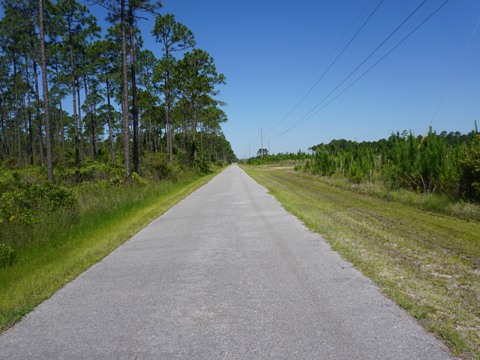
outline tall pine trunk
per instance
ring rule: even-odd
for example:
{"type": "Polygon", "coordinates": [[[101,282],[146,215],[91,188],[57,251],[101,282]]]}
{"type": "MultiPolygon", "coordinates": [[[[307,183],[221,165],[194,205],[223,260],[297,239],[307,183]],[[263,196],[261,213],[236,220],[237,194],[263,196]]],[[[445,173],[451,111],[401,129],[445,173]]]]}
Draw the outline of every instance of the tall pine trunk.
{"type": "Polygon", "coordinates": [[[1,108],[0,115],[1,136],[1,140],[2,160],[6,159],[7,151],[8,151],[6,138],[7,134],[5,127],[6,127],[6,110],[5,99],[3,91],[2,92],[0,88],[0,110],[1,108]]]}
{"type": "Polygon", "coordinates": [[[81,105],[80,86],[80,82],[79,82],[76,87],[77,91],[77,97],[78,115],[79,135],[80,157],[82,167],[84,164],[84,158],[85,154],[84,149],[83,126],[83,121],[81,109],[81,105]]]}
{"type": "Polygon", "coordinates": [[[115,167],[116,165],[115,151],[114,147],[113,132],[113,127],[112,114],[111,107],[110,90],[109,79],[107,76],[106,81],[107,105],[108,121],[109,128],[110,148],[113,166],[115,167]]]}
{"type": "Polygon", "coordinates": [[[173,144],[172,128],[170,123],[171,107],[170,83],[170,75],[168,69],[166,73],[165,86],[165,92],[166,126],[166,132],[167,150],[169,155],[169,159],[170,163],[173,163],[173,144]]]}
{"type": "MultiPolygon", "coordinates": [[[[34,55],[32,50],[32,63],[34,80],[35,100],[35,105],[37,125],[37,130],[39,150],[40,159],[40,163],[43,164],[45,163],[45,159],[43,145],[43,137],[42,124],[40,106],[40,96],[38,79],[37,62],[34,55]]],[[[31,44],[33,50],[33,44],[31,44]]]]}
{"type": "Polygon", "coordinates": [[[80,156],[79,133],[79,122],[77,110],[77,94],[76,85],[75,66],[73,52],[73,46],[72,31],[71,26],[70,19],[68,19],[69,44],[69,52],[71,72],[72,94],[73,118],[74,118],[75,154],[75,163],[76,167],[80,167],[80,156]]]}
{"type": "Polygon", "coordinates": [[[39,15],[40,37],[40,43],[41,63],[42,73],[43,95],[44,102],[45,122],[46,141],[47,149],[47,173],[50,183],[54,183],[53,168],[53,162],[52,145],[50,129],[50,121],[48,92],[48,88],[46,68],[46,54],[45,50],[43,14],[43,0],[39,0],[39,15]]]}
{"type": "Polygon", "coordinates": [[[123,126],[124,148],[124,158],[126,174],[127,178],[130,178],[131,174],[130,159],[130,147],[129,124],[128,94],[128,85],[127,62],[127,55],[126,32],[126,21],[125,4],[126,0],[121,0],[121,21],[122,43],[122,114],[123,126]]]}
{"type": "MultiPolygon", "coordinates": [[[[27,157],[31,166],[34,164],[33,153],[33,136],[32,129],[31,106],[31,101],[30,92],[27,92],[25,99],[24,97],[25,121],[25,132],[28,137],[26,146],[27,150],[27,157]]],[[[25,56],[25,77],[27,88],[30,88],[30,83],[29,70],[28,65],[27,56],[25,56]]]]}
{"type": "Polygon", "coordinates": [[[14,119],[14,128],[16,132],[17,142],[18,159],[19,169],[23,168],[22,144],[21,137],[21,132],[19,120],[20,114],[19,106],[18,91],[17,67],[16,60],[16,54],[14,54],[13,61],[13,67],[14,89],[15,112],[14,119]]]}
{"type": "Polygon", "coordinates": [[[61,157],[62,163],[65,163],[65,131],[64,116],[63,112],[62,99],[60,95],[59,100],[60,119],[61,139],[61,149],[62,149],[61,153],[61,157]]]}
{"type": "Polygon", "coordinates": [[[130,63],[132,83],[132,106],[133,128],[133,158],[134,170],[137,174],[139,171],[139,147],[138,124],[138,113],[136,95],[136,83],[135,60],[135,49],[134,28],[133,7],[131,3],[129,6],[129,15],[130,33],[130,63]]]}
{"type": "Polygon", "coordinates": [[[89,137],[90,153],[92,160],[94,160],[96,151],[95,146],[95,130],[94,132],[95,124],[93,112],[93,108],[89,105],[87,101],[89,94],[88,79],[85,73],[84,78],[84,90],[86,105],[86,115],[85,113],[86,125],[88,128],[89,137]],[[88,127],[87,119],[87,116],[90,115],[90,126],[89,126],[88,127]]]}

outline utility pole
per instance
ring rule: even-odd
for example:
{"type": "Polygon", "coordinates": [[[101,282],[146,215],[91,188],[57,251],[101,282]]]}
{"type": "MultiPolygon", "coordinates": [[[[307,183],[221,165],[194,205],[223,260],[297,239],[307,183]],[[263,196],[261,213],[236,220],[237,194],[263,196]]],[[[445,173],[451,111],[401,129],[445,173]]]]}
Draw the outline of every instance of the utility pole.
{"type": "Polygon", "coordinates": [[[264,153],[263,146],[263,129],[261,126],[261,147],[260,145],[261,157],[263,158],[264,153]]]}

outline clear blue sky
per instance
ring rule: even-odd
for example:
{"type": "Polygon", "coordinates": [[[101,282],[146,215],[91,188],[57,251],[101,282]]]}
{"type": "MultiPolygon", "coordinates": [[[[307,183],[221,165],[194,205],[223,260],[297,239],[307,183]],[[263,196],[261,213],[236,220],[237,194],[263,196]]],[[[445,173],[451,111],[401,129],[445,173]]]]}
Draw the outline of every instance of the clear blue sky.
{"type": "MultiPolygon", "coordinates": [[[[163,0],[162,13],[172,13],[195,34],[197,46],[207,51],[214,57],[218,70],[226,75],[227,85],[221,87],[220,99],[228,103],[224,109],[230,121],[222,127],[238,158],[254,156],[259,148],[263,128],[263,144],[273,153],[306,150],[312,145],[342,138],[359,141],[386,138],[395,131],[412,130],[417,135],[426,133],[430,125],[437,131],[459,131],[465,134],[473,129],[475,120],[480,121],[480,29],[471,39],[480,17],[480,0],[450,0],[445,6],[382,61],[344,93],[324,108],[331,98],[321,102],[333,90],[425,0],[242,0],[163,0]],[[377,10],[347,48],[348,43],[379,4],[377,10]]],[[[417,12],[332,95],[335,96],[394,47],[446,0],[427,0],[417,12]]],[[[161,57],[161,47],[151,36],[154,20],[151,15],[148,20],[140,21],[145,46],[161,57]]],[[[99,6],[88,6],[102,24],[105,14],[99,6]]]]}
{"type": "MultiPolygon", "coordinates": [[[[273,153],[302,150],[318,143],[340,138],[362,141],[386,138],[394,131],[411,129],[417,134],[425,133],[430,125],[436,130],[469,132],[474,128],[474,120],[480,120],[480,29],[471,42],[470,39],[480,17],[480,0],[452,0],[388,56],[342,95],[322,110],[293,129],[288,130],[307,114],[355,69],[377,46],[421,4],[424,0],[385,0],[363,29],[303,101],[299,102],[342,50],[381,0],[248,0],[240,1],[218,0],[164,0],[163,12],[171,12],[194,32],[198,47],[205,49],[214,57],[218,70],[227,76],[227,85],[221,88],[220,98],[229,104],[225,108],[229,121],[223,128],[237,155],[242,158],[254,155],[260,146],[260,130],[262,127],[264,144],[273,153]],[[340,41],[353,22],[353,27],[340,41]]],[[[445,0],[428,0],[410,20],[341,87],[339,91],[364,72],[442,4],[445,0]]],[[[160,52],[159,46],[149,40],[149,33],[144,33],[146,47],[160,52]]],[[[149,30],[154,23],[145,22],[142,27],[149,30]]]]}

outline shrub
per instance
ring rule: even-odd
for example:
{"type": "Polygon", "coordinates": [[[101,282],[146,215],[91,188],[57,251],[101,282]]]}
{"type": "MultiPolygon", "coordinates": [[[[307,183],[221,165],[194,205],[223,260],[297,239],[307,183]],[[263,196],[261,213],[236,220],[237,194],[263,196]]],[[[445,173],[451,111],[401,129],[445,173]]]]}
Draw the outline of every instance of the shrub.
{"type": "Polygon", "coordinates": [[[71,184],[75,184],[83,182],[90,182],[110,179],[112,176],[112,168],[108,165],[103,163],[95,162],[86,162],[85,166],[78,168],[73,168],[65,169],[62,174],[62,177],[64,181],[71,184]]]}
{"type": "Polygon", "coordinates": [[[1,168],[6,169],[11,169],[11,170],[19,168],[18,167],[18,159],[13,157],[10,157],[6,159],[1,163],[1,168]]]}
{"type": "Polygon", "coordinates": [[[145,186],[147,183],[140,175],[135,172],[133,172],[131,176],[131,180],[132,184],[141,186],[145,186]]]}
{"type": "Polygon", "coordinates": [[[144,155],[141,162],[141,173],[145,176],[158,180],[171,179],[174,177],[174,170],[172,165],[169,160],[168,155],[163,153],[149,153],[144,155]]]}
{"type": "Polygon", "coordinates": [[[355,184],[380,181],[392,189],[404,189],[426,194],[437,193],[456,198],[480,201],[480,138],[475,132],[465,135],[454,133],[448,134],[444,132],[439,135],[431,127],[425,136],[415,136],[411,131],[393,134],[387,140],[383,139],[375,142],[361,142],[342,140],[333,140],[328,144],[319,144],[312,147],[315,152],[310,162],[305,165],[304,170],[324,176],[334,176],[343,177],[355,184]]]}
{"type": "Polygon", "coordinates": [[[76,204],[77,198],[74,191],[63,186],[53,185],[49,183],[39,184],[19,183],[16,188],[10,188],[8,192],[3,192],[0,196],[0,222],[7,222],[18,221],[27,224],[31,224],[37,222],[39,217],[46,213],[50,213],[59,208],[64,207],[71,207],[76,204]]]}
{"type": "Polygon", "coordinates": [[[464,150],[463,156],[460,161],[461,173],[461,188],[466,198],[475,200],[480,201],[480,135],[476,135],[476,139],[464,150]]]}
{"type": "Polygon", "coordinates": [[[211,173],[211,171],[209,165],[210,164],[205,161],[201,160],[196,162],[196,166],[201,175],[205,175],[211,173]]]}
{"type": "Polygon", "coordinates": [[[3,268],[7,266],[12,266],[14,262],[16,254],[15,255],[15,250],[11,247],[7,245],[3,244],[0,243],[0,268],[3,268]]]}

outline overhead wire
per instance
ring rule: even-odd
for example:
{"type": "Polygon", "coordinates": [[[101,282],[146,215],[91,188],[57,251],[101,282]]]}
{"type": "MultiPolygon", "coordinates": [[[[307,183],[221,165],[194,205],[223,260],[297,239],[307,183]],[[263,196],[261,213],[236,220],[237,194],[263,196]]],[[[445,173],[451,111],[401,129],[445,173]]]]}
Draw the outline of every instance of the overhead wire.
{"type": "MultiPolygon", "coordinates": [[[[451,0],[445,0],[441,5],[426,18],[384,55],[340,92],[323,106],[320,109],[319,106],[324,102],[355,72],[387,41],[394,33],[390,34],[384,42],[380,45],[351,73],[325,97],[313,108],[305,115],[287,129],[273,138],[277,138],[293,130],[317,114],[349,89],[395,50],[428,21],[451,0]]],[[[400,27],[410,18],[414,14],[410,14],[402,23],[400,27]]],[[[414,13],[418,11],[418,7],[414,11],[414,13]]],[[[425,2],[425,1],[419,6],[421,7],[425,2]]],[[[398,29],[398,27],[394,31],[395,33],[398,29]]]]}
{"type": "Polygon", "coordinates": [[[311,114],[319,107],[339,88],[362,66],[394,35],[415,13],[419,11],[422,6],[428,1],[425,0],[412,12],[380,43],[355,69],[351,71],[349,75],[346,77],[332,90],[316,105],[306,114],[299,120],[296,122],[302,122],[303,119],[308,118],[310,114],[311,114]]]}
{"type": "MultiPolygon", "coordinates": [[[[369,0],[348,28],[329,53],[320,64],[314,71],[307,81],[302,85],[300,89],[295,95],[292,100],[296,98],[303,90],[306,86],[312,79],[334,52],[350,31],[358,20],[363,14],[373,0],[369,0]]],[[[305,99],[325,74],[325,72],[318,81],[312,86],[310,88],[307,92],[293,107],[289,112],[285,115],[272,127],[266,131],[269,132],[273,130],[283,123],[298,107],[305,99]]],[[[353,39],[352,39],[342,51],[342,53],[346,49],[353,39]]],[[[367,22],[372,17],[373,13],[367,18],[367,22]]],[[[290,101],[287,106],[288,107],[292,101],[290,101]]],[[[354,36],[358,35],[358,31],[354,36]]],[[[378,6],[374,11],[375,12],[377,10],[378,6]]],[[[362,27],[366,24],[364,23],[362,27]]]]}
{"type": "Polygon", "coordinates": [[[433,115],[429,125],[430,128],[439,111],[443,103],[450,88],[451,88],[460,68],[462,65],[466,55],[468,52],[475,36],[480,25],[480,16],[473,31],[469,38],[461,56],[461,58],[456,68],[453,73],[447,86],[433,115]]]}

